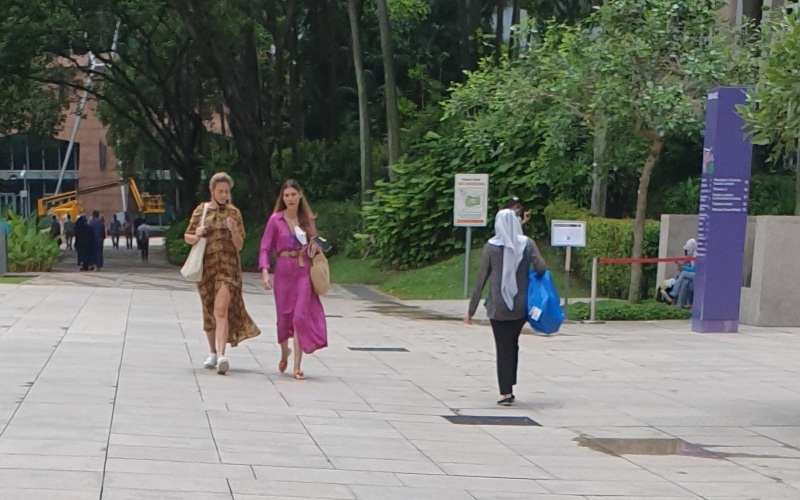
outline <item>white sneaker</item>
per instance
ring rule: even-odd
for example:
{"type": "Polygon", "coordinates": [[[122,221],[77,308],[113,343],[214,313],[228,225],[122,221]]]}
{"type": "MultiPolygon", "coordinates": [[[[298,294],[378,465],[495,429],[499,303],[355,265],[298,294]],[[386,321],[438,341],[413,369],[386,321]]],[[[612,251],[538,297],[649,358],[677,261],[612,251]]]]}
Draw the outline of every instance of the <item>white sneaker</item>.
{"type": "Polygon", "coordinates": [[[225,375],[229,368],[229,363],[226,357],[219,357],[218,360],[216,368],[217,368],[217,373],[221,375],[225,375]]]}
{"type": "Polygon", "coordinates": [[[208,356],[208,357],[202,366],[206,369],[213,369],[216,367],[217,363],[217,356],[214,352],[208,356]]]}

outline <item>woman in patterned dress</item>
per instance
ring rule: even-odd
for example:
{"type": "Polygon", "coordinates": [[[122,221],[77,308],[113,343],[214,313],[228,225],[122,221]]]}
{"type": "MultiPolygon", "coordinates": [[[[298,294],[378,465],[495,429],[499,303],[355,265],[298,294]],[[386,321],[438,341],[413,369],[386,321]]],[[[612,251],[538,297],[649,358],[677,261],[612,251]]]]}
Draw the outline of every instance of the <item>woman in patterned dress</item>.
{"type": "Polygon", "coordinates": [[[184,237],[186,243],[192,245],[202,238],[207,238],[203,267],[203,279],[198,285],[203,311],[203,322],[210,350],[210,354],[204,364],[207,369],[217,369],[217,374],[225,374],[229,368],[229,362],[225,356],[226,343],[234,347],[242,341],[259,335],[260,331],[247,313],[242,296],[242,277],[239,254],[244,243],[245,233],[241,212],[230,203],[233,180],[225,173],[215,173],[210,180],[211,200],[198,206],[194,211],[184,237]],[[204,207],[208,202],[208,208],[204,225],[200,225],[204,207]]]}
{"type": "Polygon", "coordinates": [[[301,368],[302,353],[310,353],[327,346],[327,328],[324,310],[319,297],[314,291],[310,276],[311,260],[321,248],[313,240],[317,233],[310,207],[298,182],[294,180],[288,180],[283,185],[273,213],[266,226],[262,239],[259,256],[259,267],[262,271],[263,285],[266,290],[273,290],[277,316],[277,334],[281,352],[279,370],[282,374],[287,368],[289,354],[293,351],[288,346],[288,339],[294,338],[294,378],[299,379],[306,378],[301,368]],[[270,274],[270,260],[276,254],[274,274],[270,274]]]}

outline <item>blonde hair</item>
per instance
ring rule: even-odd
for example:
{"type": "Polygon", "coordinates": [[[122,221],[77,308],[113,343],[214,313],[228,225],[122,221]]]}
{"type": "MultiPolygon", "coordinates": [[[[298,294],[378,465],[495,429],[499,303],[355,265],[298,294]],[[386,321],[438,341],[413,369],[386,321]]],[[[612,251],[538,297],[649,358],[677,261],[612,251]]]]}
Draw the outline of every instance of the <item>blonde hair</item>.
{"type": "MultiPolygon", "coordinates": [[[[315,218],[310,206],[307,201],[304,195],[300,200],[298,207],[298,219],[300,227],[312,237],[316,237],[316,234],[311,234],[312,230],[311,220],[315,218]]],[[[289,179],[282,185],[275,204],[274,213],[280,212],[288,208],[283,200],[283,195],[286,189],[296,189],[301,195],[304,194],[302,187],[295,179],[289,179]]]]}
{"type": "Polygon", "coordinates": [[[220,183],[227,183],[232,189],[234,185],[233,179],[230,176],[230,175],[224,172],[218,172],[213,174],[209,182],[209,188],[213,191],[216,185],[220,183]]]}

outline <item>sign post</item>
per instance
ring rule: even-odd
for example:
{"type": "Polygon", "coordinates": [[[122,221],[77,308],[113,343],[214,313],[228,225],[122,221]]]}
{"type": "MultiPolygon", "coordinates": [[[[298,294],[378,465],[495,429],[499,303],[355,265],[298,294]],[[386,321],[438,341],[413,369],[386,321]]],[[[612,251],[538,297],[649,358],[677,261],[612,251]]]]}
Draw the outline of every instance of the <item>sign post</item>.
{"type": "Polygon", "coordinates": [[[556,247],[566,247],[565,268],[565,280],[564,303],[565,318],[568,319],[568,306],[571,260],[571,247],[585,248],[586,244],[586,221],[578,221],[551,220],[551,246],[556,247]]]}
{"type": "Polygon", "coordinates": [[[702,333],[710,332],[733,333],[738,331],[742,278],[743,260],[746,232],[752,151],[753,147],[749,137],[744,136],[744,119],[737,113],[736,106],[748,103],[745,87],[725,87],[710,90],[707,98],[706,127],[703,157],[698,225],[696,272],[694,280],[694,295],[692,311],[692,331],[702,333]]]}
{"type": "Polygon", "coordinates": [[[464,281],[464,297],[468,297],[471,242],[471,231],[473,227],[485,227],[487,223],[488,199],[488,174],[456,174],[455,179],[454,204],[453,214],[455,227],[466,227],[466,247],[464,281]]]}

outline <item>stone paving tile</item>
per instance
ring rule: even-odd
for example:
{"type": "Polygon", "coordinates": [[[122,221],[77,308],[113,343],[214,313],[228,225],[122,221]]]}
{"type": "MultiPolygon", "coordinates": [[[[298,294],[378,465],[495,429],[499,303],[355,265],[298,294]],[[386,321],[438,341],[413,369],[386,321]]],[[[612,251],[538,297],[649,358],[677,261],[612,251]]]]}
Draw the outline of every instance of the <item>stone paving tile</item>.
{"type": "Polygon", "coordinates": [[[103,500],[141,500],[144,498],[151,498],[161,500],[234,500],[230,493],[214,493],[192,492],[178,492],[158,491],[157,493],[143,492],[142,490],[134,489],[104,488],[102,496],[103,500]]]}
{"type": "Polygon", "coordinates": [[[156,460],[126,459],[116,458],[109,458],[104,469],[108,472],[115,472],[172,476],[186,478],[218,478],[241,479],[255,479],[251,466],[239,465],[195,463],[156,460]]]}
{"type": "Polygon", "coordinates": [[[688,490],[676,484],[664,480],[658,481],[612,481],[604,480],[582,481],[571,480],[567,481],[559,480],[544,480],[537,483],[552,493],[574,495],[628,496],[640,498],[648,498],[652,496],[683,498],[691,498],[695,496],[688,490]]]}
{"type": "Polygon", "coordinates": [[[404,487],[374,486],[365,486],[357,485],[351,487],[359,500],[406,500],[412,498],[416,500],[474,500],[473,496],[463,489],[412,488],[404,487]]]}
{"type": "Polygon", "coordinates": [[[103,472],[26,469],[19,468],[11,469],[0,469],[0,484],[2,488],[13,489],[39,489],[78,492],[99,492],[102,486],[103,472]]]}
{"type": "Polygon", "coordinates": [[[17,488],[0,486],[0,498],[6,499],[23,500],[38,500],[47,499],[70,500],[97,500],[99,497],[99,492],[86,492],[65,490],[22,488],[17,488]]]}
{"type": "Polygon", "coordinates": [[[313,498],[341,499],[345,500],[357,498],[352,490],[347,485],[317,482],[298,482],[263,480],[245,480],[233,479],[229,481],[234,495],[243,494],[268,495],[286,498],[287,497],[299,496],[313,498]]]}
{"type": "Polygon", "coordinates": [[[230,493],[228,482],[224,477],[185,477],[181,476],[107,471],[104,476],[104,487],[115,489],[139,490],[142,497],[154,496],[162,492],[209,493],[230,493]]]}
{"type": "Polygon", "coordinates": [[[105,463],[105,457],[101,455],[95,457],[73,456],[45,455],[28,454],[6,453],[0,453],[0,469],[46,470],[51,471],[72,471],[103,472],[105,463]]]}
{"type": "Polygon", "coordinates": [[[337,469],[321,469],[299,468],[254,466],[253,470],[257,479],[262,480],[301,482],[336,484],[385,486],[402,486],[401,482],[393,473],[356,471],[337,469]]]}
{"type": "Polygon", "coordinates": [[[503,492],[532,493],[551,493],[541,485],[545,482],[519,478],[515,479],[491,477],[442,475],[416,474],[398,474],[399,479],[407,486],[425,488],[460,489],[470,489],[503,492]]]}

